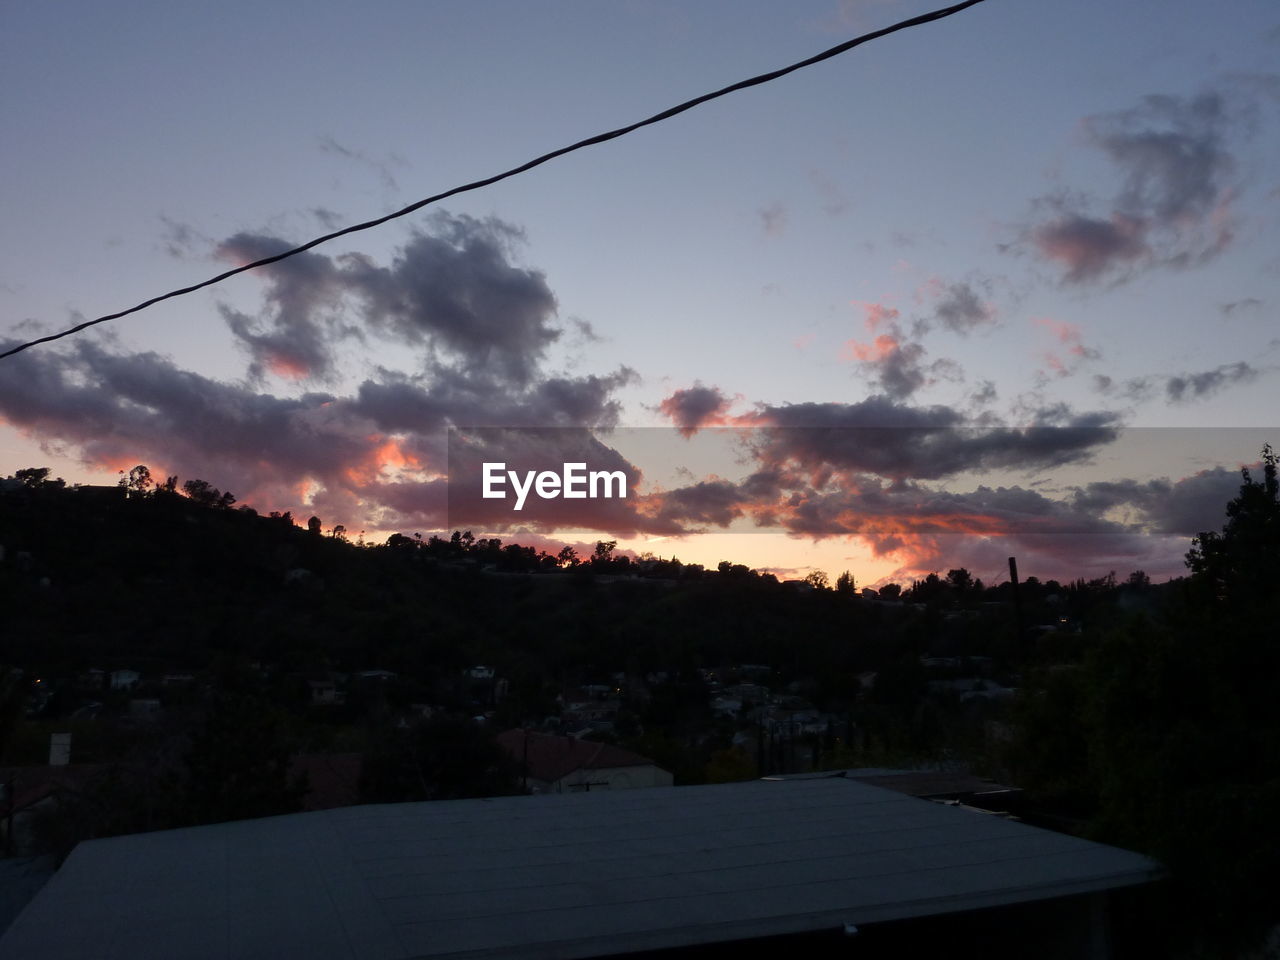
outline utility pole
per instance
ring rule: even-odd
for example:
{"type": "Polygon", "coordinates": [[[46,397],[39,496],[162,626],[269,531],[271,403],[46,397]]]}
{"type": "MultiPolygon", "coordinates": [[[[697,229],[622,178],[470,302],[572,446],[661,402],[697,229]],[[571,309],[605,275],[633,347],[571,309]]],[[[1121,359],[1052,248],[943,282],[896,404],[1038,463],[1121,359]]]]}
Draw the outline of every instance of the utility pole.
{"type": "Polygon", "coordinates": [[[1022,609],[1020,597],[1016,557],[1008,557],[1010,580],[1012,585],[1015,616],[1015,630],[1016,650],[1020,663],[1024,658],[1024,634],[1022,609]]]}

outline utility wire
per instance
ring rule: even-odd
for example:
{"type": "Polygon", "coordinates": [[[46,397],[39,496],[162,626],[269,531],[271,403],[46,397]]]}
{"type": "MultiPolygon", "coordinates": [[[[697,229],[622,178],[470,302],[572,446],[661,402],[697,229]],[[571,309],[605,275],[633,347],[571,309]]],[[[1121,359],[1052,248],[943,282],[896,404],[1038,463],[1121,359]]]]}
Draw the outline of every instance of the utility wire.
{"type": "Polygon", "coordinates": [[[640,121],[608,132],[599,134],[550,152],[504,172],[454,188],[418,201],[384,216],[342,228],[276,255],[260,259],[224,272],[199,283],[153,297],[127,309],[83,322],[60,332],[25,342],[0,354],[0,359],[14,355],[34,346],[67,337],[95,325],[136,313],[162,301],[189,294],[244,272],[284,260],[340,237],[373,228],[455,195],[479,189],[520,174],[551,160],[583,148],[621,137],[643,127],[663,121],[707,102],[747,88],[763,84],[834,57],[864,43],[909,28],[944,19],[984,0],[965,0],[960,3],[912,18],[849,40],[814,56],[786,67],[738,82],[717,91],[699,96],[640,121]]]}

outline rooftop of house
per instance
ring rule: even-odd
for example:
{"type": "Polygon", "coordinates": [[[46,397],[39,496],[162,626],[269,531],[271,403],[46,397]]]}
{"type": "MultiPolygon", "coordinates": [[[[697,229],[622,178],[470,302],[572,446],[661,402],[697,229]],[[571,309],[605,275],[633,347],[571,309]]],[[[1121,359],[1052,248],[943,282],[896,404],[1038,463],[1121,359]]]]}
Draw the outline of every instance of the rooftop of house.
{"type": "Polygon", "coordinates": [[[1156,879],[1163,869],[1144,856],[1018,823],[916,798],[839,776],[627,791],[362,806],[83,842],[0,939],[0,954],[8,958],[273,958],[302,955],[320,960],[406,960],[410,958],[576,958],[818,931],[1099,892],[1156,879]]]}
{"type": "Polygon", "coordinates": [[[653,760],[614,745],[577,739],[572,737],[512,729],[498,735],[497,741],[518,762],[527,764],[529,776],[550,784],[578,770],[607,769],[652,765],[653,760]]]}

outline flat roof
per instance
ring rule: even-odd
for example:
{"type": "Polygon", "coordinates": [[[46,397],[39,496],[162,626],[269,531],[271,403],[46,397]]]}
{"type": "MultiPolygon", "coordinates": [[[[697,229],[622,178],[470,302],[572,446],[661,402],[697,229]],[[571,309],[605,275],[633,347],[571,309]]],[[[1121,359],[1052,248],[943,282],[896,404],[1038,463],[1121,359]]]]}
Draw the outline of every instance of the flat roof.
{"type": "Polygon", "coordinates": [[[916,798],[840,777],[557,795],[361,806],[83,842],[0,940],[0,956],[19,958],[317,958],[575,958],[858,925],[1100,891],[1155,879],[1163,869],[1147,857],[1003,819],[916,798]]]}

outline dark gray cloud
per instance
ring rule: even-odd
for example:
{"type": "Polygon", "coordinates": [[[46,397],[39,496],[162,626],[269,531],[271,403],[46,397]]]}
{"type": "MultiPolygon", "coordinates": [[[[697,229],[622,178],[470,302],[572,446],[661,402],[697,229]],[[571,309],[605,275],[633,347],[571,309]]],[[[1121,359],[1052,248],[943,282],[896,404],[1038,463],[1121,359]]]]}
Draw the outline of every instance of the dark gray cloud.
{"type": "Polygon", "coordinates": [[[1248,363],[1240,361],[1230,364],[1225,364],[1211,370],[1172,376],[1165,383],[1165,393],[1170,402],[1180,403],[1204,398],[1214,394],[1230,385],[1252,381],[1258,376],[1258,371],[1248,363]]]}
{"type": "MultiPolygon", "coordinates": [[[[221,309],[231,331],[251,353],[254,376],[269,371],[296,378],[332,376],[340,341],[373,334],[420,350],[426,368],[443,367],[523,386],[533,382],[549,346],[560,337],[555,298],[542,273],[515,265],[511,252],[523,237],[517,229],[495,218],[479,219],[440,213],[431,220],[432,233],[417,233],[399,250],[390,266],[380,266],[364,255],[350,254],[335,259],[311,251],[259,269],[267,283],[264,314],[253,318],[225,306],[221,309]]],[[[218,249],[225,258],[246,262],[278,254],[292,245],[276,237],[243,233],[226,240],[218,249]]]]}
{"type": "Polygon", "coordinates": [[[1090,483],[1072,490],[1070,500],[1081,511],[1101,515],[1114,510],[1130,513],[1130,521],[1156,533],[1193,537],[1201,532],[1221,528],[1226,504],[1238,494],[1242,480],[1239,470],[1216,467],[1174,481],[1167,478],[1145,481],[1123,480],[1090,483]]]}
{"type": "Polygon", "coordinates": [[[423,434],[439,431],[451,425],[495,427],[586,427],[606,429],[616,426],[622,408],[613,394],[634,379],[634,372],[624,367],[606,376],[591,375],[578,378],[550,376],[521,391],[504,391],[492,380],[476,380],[459,371],[437,370],[430,375],[411,376],[395,371],[379,370],[377,378],[363,381],[351,401],[352,409],[369,418],[380,431],[423,434]]]}
{"type": "Polygon", "coordinates": [[[1230,146],[1233,136],[1246,131],[1249,110],[1243,88],[1230,95],[1215,90],[1191,97],[1151,95],[1131,109],[1087,118],[1084,127],[1091,143],[1107,156],[1119,176],[1118,188],[1106,212],[1097,213],[1083,199],[1058,197],[1046,201],[1053,213],[1047,220],[1029,229],[1028,236],[1039,255],[1062,266],[1064,282],[1077,284],[1122,280],[1137,270],[1157,266],[1184,268],[1205,262],[1224,250],[1234,237],[1231,204],[1236,188],[1236,163],[1230,146]]]}
{"type": "Polygon", "coordinates": [[[866,327],[873,336],[869,343],[851,339],[846,343],[847,357],[858,362],[862,370],[879,390],[895,400],[904,400],[937,378],[954,379],[963,376],[957,363],[942,360],[926,365],[927,350],[914,338],[926,335],[930,326],[928,321],[917,320],[909,337],[903,330],[899,320],[899,311],[881,304],[869,303],[863,305],[866,315],[866,327]]]}
{"type": "Polygon", "coordinates": [[[657,519],[670,524],[688,528],[726,527],[735,520],[744,515],[743,506],[749,501],[740,485],[723,479],[700,481],[662,494],[658,499],[661,505],[656,514],[657,519]]]}
{"type": "Polygon", "coordinates": [[[91,340],[81,339],[70,352],[29,351],[11,359],[0,387],[0,416],[23,429],[77,445],[85,461],[110,467],[145,460],[186,475],[222,474],[211,479],[234,489],[289,486],[305,476],[332,479],[368,460],[372,452],[368,425],[328,394],[309,394],[296,398],[280,398],[194,374],[153,353],[123,355],[110,352],[91,340]]]}
{"type": "Polygon", "coordinates": [[[1147,96],[1139,106],[1126,111],[1090,118],[1086,125],[1092,137],[1124,173],[1124,185],[1116,200],[1119,208],[1133,216],[1149,219],[1158,224],[1173,224],[1189,218],[1198,219],[1207,216],[1224,198],[1235,163],[1226,143],[1230,120],[1227,103],[1222,93],[1210,92],[1191,98],[1157,95],[1147,96]]]}
{"type": "Polygon", "coordinates": [[[1192,402],[1209,397],[1233,385],[1251,382],[1263,372],[1247,362],[1237,361],[1204,371],[1173,374],[1152,374],[1128,378],[1118,382],[1110,376],[1094,375],[1094,390],[1105,395],[1115,395],[1136,403],[1149,400],[1161,393],[1169,404],[1192,402]]]}
{"type": "MultiPolygon", "coordinates": [[[[329,256],[307,252],[258,269],[258,275],[266,281],[265,297],[267,308],[260,317],[252,317],[224,305],[219,308],[231,332],[251,354],[251,375],[258,379],[267,371],[295,379],[328,377],[334,373],[334,342],[357,331],[343,316],[341,310],[342,278],[329,256]]],[[[237,263],[246,263],[283,253],[294,245],[281,239],[261,234],[239,233],[219,244],[218,255],[237,263]]]]}
{"type": "Polygon", "coordinates": [[[994,321],[996,312],[988,305],[984,303],[971,284],[967,282],[956,282],[946,287],[934,310],[934,317],[939,324],[956,333],[967,334],[978,328],[994,321]]]}
{"type": "Polygon", "coordinates": [[[888,395],[896,399],[905,399],[925,385],[929,379],[922,364],[927,352],[918,342],[903,342],[886,351],[872,363],[876,371],[877,381],[883,391],[888,395]]]}
{"type": "Polygon", "coordinates": [[[973,470],[1046,468],[1087,459],[1095,448],[1112,442],[1118,434],[1118,416],[1107,412],[1077,413],[1062,404],[1033,411],[1026,426],[976,425],[953,407],[939,405],[924,407],[906,405],[880,394],[853,404],[809,403],[759,407],[754,420],[761,429],[753,450],[763,465],[820,473],[825,471],[864,473],[897,480],[942,478],[973,470]]]}
{"type": "Polygon", "coordinates": [[[435,361],[486,376],[498,375],[515,384],[531,383],[548,347],[561,336],[555,321],[557,302],[542,272],[517,266],[511,260],[511,248],[523,238],[518,230],[495,218],[479,219],[441,214],[432,220],[433,234],[418,233],[400,250],[390,267],[381,267],[364,257],[345,257],[342,272],[346,289],[360,301],[363,321],[369,328],[396,341],[426,348],[435,361]]]}
{"type": "Polygon", "coordinates": [[[1145,258],[1149,252],[1145,236],[1146,231],[1144,222],[1116,214],[1108,220],[1065,211],[1062,215],[1036,227],[1032,233],[1032,238],[1042,257],[1058,262],[1065,270],[1063,280],[1070,283],[1082,283],[1099,279],[1126,265],[1145,258]]]}
{"type": "Polygon", "coordinates": [[[677,390],[662,400],[658,409],[686,436],[691,436],[704,426],[722,424],[732,401],[716,387],[707,387],[698,382],[693,387],[677,390]]]}

